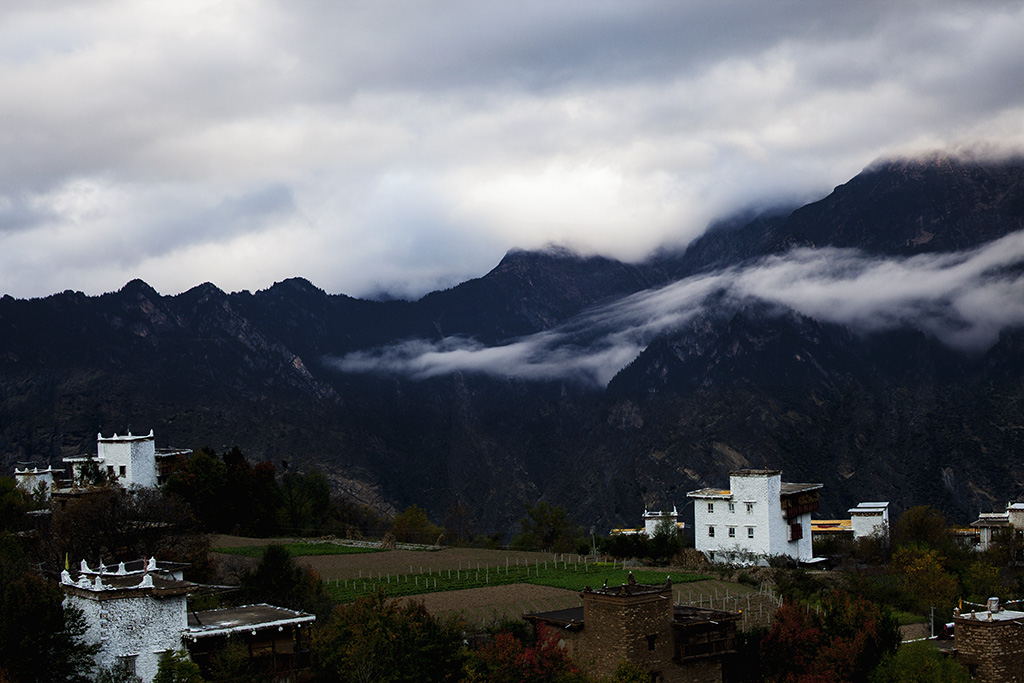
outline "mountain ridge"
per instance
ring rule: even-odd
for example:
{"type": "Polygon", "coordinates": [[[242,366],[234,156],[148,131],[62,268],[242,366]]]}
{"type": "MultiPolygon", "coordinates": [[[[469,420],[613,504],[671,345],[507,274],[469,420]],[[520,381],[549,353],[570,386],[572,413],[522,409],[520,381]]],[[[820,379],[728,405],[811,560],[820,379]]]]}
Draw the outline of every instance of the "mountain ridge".
{"type": "MultiPolygon", "coordinates": [[[[824,481],[823,512],[838,516],[861,499],[892,498],[895,510],[927,501],[962,522],[982,508],[1024,494],[1024,425],[1024,327],[1006,323],[992,346],[972,358],[949,348],[926,331],[900,323],[867,332],[766,303],[716,294],[690,319],[653,335],[604,387],[588,386],[562,376],[526,377],[457,367],[423,380],[402,373],[340,372],[332,357],[419,342],[445,356],[448,339],[473,340],[470,348],[496,356],[554,334],[573,319],[585,332],[589,314],[687,279],[749,266],[769,257],[786,259],[790,249],[855,248],[870,256],[893,258],[964,251],[1024,228],[1024,160],[983,162],[939,158],[878,163],[820,200],[793,210],[764,212],[709,231],[681,253],[661,253],[638,265],[560,250],[511,251],[486,275],[414,301],[369,301],[326,292],[304,278],[291,278],[255,292],[226,293],[208,282],[173,296],[163,296],[140,279],[96,298],[72,291],[32,300],[0,298],[0,463],[68,456],[94,448],[95,433],[153,427],[162,445],[239,447],[252,458],[325,470],[336,486],[385,511],[419,503],[437,520],[456,502],[474,515],[480,532],[509,532],[526,502],[542,499],[566,505],[585,526],[633,524],[643,507],[673,497],[683,506],[685,490],[722,483],[731,467],[779,466],[787,479],[824,481]]],[[[558,353],[579,353],[590,338],[577,334],[558,353]]]]}

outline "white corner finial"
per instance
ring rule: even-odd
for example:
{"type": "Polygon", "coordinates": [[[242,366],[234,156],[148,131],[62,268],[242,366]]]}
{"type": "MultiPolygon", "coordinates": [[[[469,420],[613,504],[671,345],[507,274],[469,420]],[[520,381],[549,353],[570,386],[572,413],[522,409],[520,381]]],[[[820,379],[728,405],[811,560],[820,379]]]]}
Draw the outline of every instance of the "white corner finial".
{"type": "Polygon", "coordinates": [[[61,582],[64,584],[72,584],[72,582],[69,571],[66,569],[61,571],[61,582]]]}
{"type": "Polygon", "coordinates": [[[97,440],[102,440],[102,432],[98,432],[97,435],[97,440]]]}
{"type": "Polygon", "coordinates": [[[149,574],[144,574],[142,580],[138,586],[141,587],[154,587],[152,576],[149,574]]]}
{"type": "Polygon", "coordinates": [[[91,571],[85,559],[82,559],[80,563],[80,571],[83,572],[89,572],[91,571]]]}
{"type": "Polygon", "coordinates": [[[127,574],[127,573],[124,562],[123,561],[119,563],[118,568],[116,573],[119,575],[123,575],[127,574]]]}
{"type": "Polygon", "coordinates": [[[95,578],[93,586],[96,590],[100,590],[104,588],[101,577],[98,573],[95,578]]]}
{"type": "Polygon", "coordinates": [[[79,578],[77,585],[82,588],[88,588],[92,586],[87,576],[82,575],[79,578]]]}
{"type": "Polygon", "coordinates": [[[157,563],[155,557],[151,556],[147,563],[146,571],[156,571],[157,567],[157,563]]]}
{"type": "Polygon", "coordinates": [[[151,437],[155,436],[154,435],[154,431],[151,427],[151,430],[148,436],[151,437]]]}

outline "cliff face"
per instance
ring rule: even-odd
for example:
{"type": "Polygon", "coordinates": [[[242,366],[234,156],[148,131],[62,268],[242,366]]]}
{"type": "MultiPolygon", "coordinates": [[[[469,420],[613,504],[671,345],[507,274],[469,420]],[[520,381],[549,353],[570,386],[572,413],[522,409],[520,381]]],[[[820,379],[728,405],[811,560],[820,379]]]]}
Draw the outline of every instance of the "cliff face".
{"type": "MultiPolygon", "coordinates": [[[[787,259],[829,248],[855,249],[862,259],[960,253],[1024,229],[1024,162],[976,163],[939,158],[878,164],[813,205],[725,222],[681,252],[634,265],[558,251],[509,253],[488,275],[414,302],[375,302],[328,294],[303,279],[287,280],[261,292],[227,294],[206,283],[177,296],[164,297],[139,280],[100,298],[69,292],[33,300],[0,299],[0,456],[6,469],[18,460],[51,459],[93,449],[96,431],[155,430],[160,445],[239,447],[251,457],[326,470],[340,490],[383,509],[418,503],[438,519],[457,501],[474,515],[480,532],[508,531],[526,503],[541,498],[564,505],[588,528],[635,523],[645,504],[685,503],[684,491],[725,482],[729,468],[781,467],[787,480],[823,481],[822,515],[840,515],[861,499],[891,500],[895,510],[927,502],[961,520],[1024,493],[1024,328],[1007,313],[991,343],[962,351],[940,339],[934,328],[899,321],[869,328],[722,290],[703,302],[699,311],[642,339],[637,353],[606,386],[583,382],[558,369],[572,357],[602,354],[597,326],[614,339],[617,312],[664,287],[787,259]],[[486,350],[493,361],[424,373],[386,367],[387,352],[418,345],[437,351],[486,350]],[[501,356],[557,333],[571,340],[543,359],[528,358],[541,372],[501,371],[501,356]],[[338,360],[356,351],[376,357],[374,371],[339,370],[338,360]]],[[[1024,264],[1010,261],[999,274],[1013,293],[1024,264]]],[[[928,313],[954,329],[962,317],[941,310],[928,313]]]]}

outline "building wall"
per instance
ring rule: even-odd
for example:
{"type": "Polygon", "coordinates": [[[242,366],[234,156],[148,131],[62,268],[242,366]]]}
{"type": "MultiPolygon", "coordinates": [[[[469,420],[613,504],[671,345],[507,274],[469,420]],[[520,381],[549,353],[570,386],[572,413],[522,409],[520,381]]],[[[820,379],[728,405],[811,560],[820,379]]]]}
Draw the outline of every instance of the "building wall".
{"type": "Polygon", "coordinates": [[[725,496],[718,495],[705,497],[693,496],[695,523],[694,535],[696,548],[715,561],[748,562],[774,554],[784,553],[786,549],[786,530],[780,507],[781,477],[780,473],[730,476],[730,493],[725,496]],[[714,537],[708,532],[713,526],[714,537]]]}
{"type": "Polygon", "coordinates": [[[101,645],[96,659],[98,665],[109,668],[115,666],[121,657],[135,656],[135,672],[144,682],[149,683],[157,673],[160,654],[165,650],[183,648],[181,634],[187,627],[186,599],[183,595],[159,598],[146,595],[100,599],[69,593],[66,601],[82,609],[88,624],[86,638],[101,645]]]}
{"type": "Polygon", "coordinates": [[[851,512],[851,524],[853,531],[853,535],[855,539],[863,538],[883,532],[888,525],[888,515],[887,510],[881,509],[873,513],[851,512]]]}
{"type": "Polygon", "coordinates": [[[155,439],[152,432],[146,436],[117,436],[106,438],[99,434],[98,443],[98,457],[102,462],[101,467],[113,467],[113,474],[121,478],[121,483],[127,486],[134,485],[154,488],[157,484],[157,477],[155,439]],[[125,474],[120,475],[123,467],[125,474]]]}
{"type": "Polygon", "coordinates": [[[626,658],[652,672],[658,673],[667,680],[672,668],[673,645],[671,628],[672,612],[671,588],[662,592],[638,596],[624,596],[597,594],[585,594],[583,602],[585,627],[573,649],[581,656],[580,664],[596,676],[611,676],[622,659],[626,658]]]}
{"type": "Polygon", "coordinates": [[[1024,627],[1012,621],[1002,621],[990,622],[959,618],[955,620],[957,656],[972,672],[976,681],[980,683],[1024,683],[1024,669],[1020,666],[1024,658],[1024,627]]]}

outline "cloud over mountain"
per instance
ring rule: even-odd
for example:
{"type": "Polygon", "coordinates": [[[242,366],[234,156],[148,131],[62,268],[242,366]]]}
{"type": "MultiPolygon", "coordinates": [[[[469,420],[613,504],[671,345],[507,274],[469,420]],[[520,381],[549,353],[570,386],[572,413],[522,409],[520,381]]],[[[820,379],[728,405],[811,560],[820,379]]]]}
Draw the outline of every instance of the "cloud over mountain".
{"type": "Polygon", "coordinates": [[[573,379],[603,386],[657,336],[672,333],[710,307],[737,306],[753,300],[792,310],[819,321],[845,325],[859,333],[911,326],[935,337],[947,345],[966,352],[981,352],[995,342],[1001,329],[1024,324],[1024,232],[1017,232],[970,251],[952,254],[929,254],[903,258],[868,256],[856,249],[798,249],[744,266],[687,278],[662,288],[642,292],[590,310],[553,329],[490,347],[458,336],[438,341],[414,340],[376,349],[353,352],[332,362],[339,371],[396,373],[420,379],[456,372],[468,372],[528,379],[573,379]]]}

